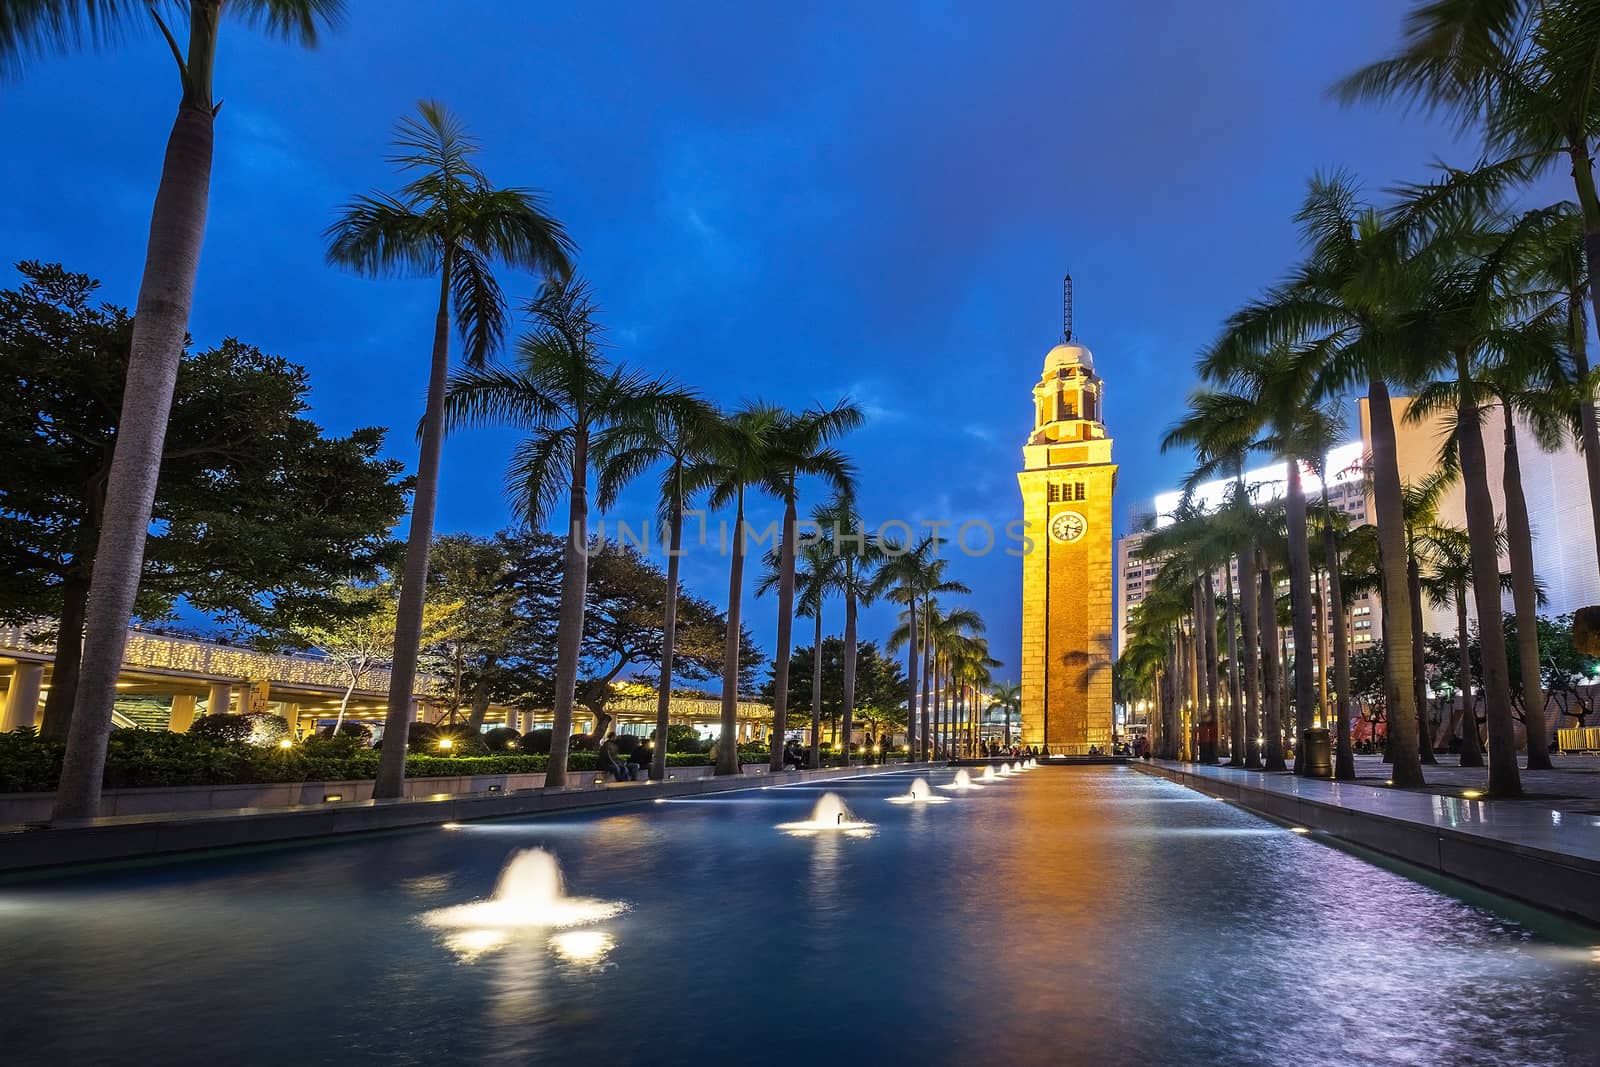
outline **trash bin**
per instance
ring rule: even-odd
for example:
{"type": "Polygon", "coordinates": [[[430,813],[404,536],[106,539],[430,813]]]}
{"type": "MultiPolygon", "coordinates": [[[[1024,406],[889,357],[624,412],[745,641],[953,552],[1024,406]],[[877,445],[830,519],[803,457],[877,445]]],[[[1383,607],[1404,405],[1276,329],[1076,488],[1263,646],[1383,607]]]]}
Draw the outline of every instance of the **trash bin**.
{"type": "Polygon", "coordinates": [[[1333,770],[1330,733],[1326,728],[1312,728],[1303,732],[1304,760],[1304,770],[1307,777],[1333,778],[1333,770]]]}

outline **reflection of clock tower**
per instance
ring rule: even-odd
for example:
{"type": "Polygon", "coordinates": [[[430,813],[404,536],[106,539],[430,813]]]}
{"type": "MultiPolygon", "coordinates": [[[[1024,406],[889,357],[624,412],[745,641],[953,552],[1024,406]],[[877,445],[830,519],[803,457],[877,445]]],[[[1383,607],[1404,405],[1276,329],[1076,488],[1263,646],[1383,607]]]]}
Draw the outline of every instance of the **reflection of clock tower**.
{"type": "Polygon", "coordinates": [[[1034,428],[1024,447],[1024,470],[1018,474],[1031,549],[1023,558],[1022,701],[1022,744],[1043,746],[1053,753],[1084,754],[1094,745],[1109,752],[1113,732],[1112,659],[1113,604],[1112,503],[1117,468],[1111,461],[1111,441],[1102,422],[1103,387],[1089,350],[1071,339],[1071,277],[1066,280],[1066,327],[1063,340],[1048,353],[1041,378],[1033,388],[1034,428]]]}

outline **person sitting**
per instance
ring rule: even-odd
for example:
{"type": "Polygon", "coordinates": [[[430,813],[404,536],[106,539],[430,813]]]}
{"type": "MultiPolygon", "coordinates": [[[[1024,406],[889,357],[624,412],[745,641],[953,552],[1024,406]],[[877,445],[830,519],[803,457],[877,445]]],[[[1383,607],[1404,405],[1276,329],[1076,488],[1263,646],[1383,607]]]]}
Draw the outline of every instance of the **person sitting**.
{"type": "Polygon", "coordinates": [[[791,739],[785,743],[783,751],[783,764],[786,768],[791,766],[797,770],[805,768],[807,761],[806,754],[797,741],[791,739]]]}
{"type": "Polygon", "coordinates": [[[601,746],[599,754],[602,765],[613,776],[614,780],[619,782],[632,780],[632,775],[629,769],[619,757],[619,751],[613,739],[608,736],[601,746]]]}

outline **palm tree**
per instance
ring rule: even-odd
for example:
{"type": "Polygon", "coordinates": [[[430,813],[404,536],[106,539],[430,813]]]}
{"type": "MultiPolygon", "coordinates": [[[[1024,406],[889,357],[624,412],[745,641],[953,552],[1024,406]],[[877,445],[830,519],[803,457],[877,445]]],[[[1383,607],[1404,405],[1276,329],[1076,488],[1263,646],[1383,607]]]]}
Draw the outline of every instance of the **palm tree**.
{"type": "Polygon", "coordinates": [[[1464,767],[1480,767],[1484,765],[1472,692],[1472,670],[1468,621],[1468,589],[1473,583],[1473,567],[1468,532],[1462,528],[1445,524],[1434,524],[1418,532],[1419,554],[1428,566],[1421,583],[1424,594],[1435,607],[1454,605],[1456,614],[1459,667],[1458,692],[1461,700],[1462,738],[1460,749],[1460,765],[1464,767]]]}
{"type": "MultiPolygon", "coordinates": [[[[797,551],[795,579],[796,615],[814,620],[813,667],[811,698],[810,767],[821,767],[821,724],[823,645],[823,606],[834,585],[837,562],[821,536],[807,538],[797,551]]],[[[782,550],[775,544],[767,553],[762,577],[756,588],[757,597],[780,587],[782,550]]],[[[814,521],[820,531],[822,524],[820,511],[814,521]]]]}
{"type": "Polygon", "coordinates": [[[995,685],[990,695],[990,709],[1000,708],[1004,711],[1003,742],[1005,748],[1009,749],[1011,745],[1011,720],[1014,713],[1020,713],[1021,693],[1020,685],[1012,682],[1002,682],[995,685]]]}
{"type": "MultiPolygon", "coordinates": [[[[588,548],[588,473],[601,456],[619,453],[603,440],[612,434],[623,436],[669,403],[670,389],[610,361],[602,354],[601,331],[587,284],[575,279],[547,284],[527,308],[535,327],[518,342],[515,366],[463,370],[450,377],[444,403],[444,421],[449,428],[480,425],[509,425],[529,435],[515,449],[507,471],[507,484],[520,520],[532,526],[543,522],[564,493],[569,505],[558,622],[552,738],[546,785],[565,786],[585,612],[588,548]]],[[[627,471],[611,470],[602,480],[614,493],[627,471]]]]}
{"type": "MultiPolygon", "coordinates": [[[[743,591],[743,568],[746,545],[745,501],[749,488],[761,485],[769,476],[770,439],[784,414],[771,404],[751,403],[721,417],[712,428],[707,456],[687,469],[684,481],[689,492],[707,491],[710,508],[736,507],[730,556],[730,572],[721,701],[720,732],[716,771],[718,775],[740,774],[737,752],[737,707],[739,691],[739,659],[742,635],[740,614],[743,591]]],[[[775,752],[781,750],[782,734],[782,730],[769,740],[775,752]]]]}
{"type": "MultiPolygon", "coordinates": [[[[1320,391],[1333,396],[1358,380],[1366,381],[1372,448],[1372,487],[1382,553],[1386,618],[1409,618],[1411,607],[1406,581],[1402,494],[1389,381],[1417,378],[1417,353],[1404,319],[1429,284],[1411,232],[1386,225],[1381,214],[1359,202],[1353,181],[1339,174],[1314,178],[1305,202],[1297,215],[1308,250],[1306,261],[1264,297],[1233,315],[1212,357],[1220,369],[1279,343],[1316,347],[1320,364],[1320,391]]],[[[1417,743],[1419,711],[1411,681],[1412,638],[1408,628],[1385,628],[1386,669],[1395,704],[1391,725],[1392,782],[1404,788],[1424,784],[1417,743]]]]}
{"type": "MultiPolygon", "coordinates": [[[[1478,184],[1492,193],[1510,182],[1530,182],[1561,167],[1569,169],[1574,183],[1588,263],[1600,262],[1600,199],[1594,175],[1595,148],[1600,133],[1600,0],[1506,0],[1443,3],[1429,0],[1412,9],[1405,22],[1405,39],[1399,51],[1342,79],[1333,90],[1343,100],[1396,98],[1451,115],[1463,130],[1480,125],[1486,146],[1498,162],[1483,169],[1478,184]]],[[[1600,290],[1590,282],[1589,294],[1595,321],[1600,322],[1600,290]]]]}
{"type": "Polygon", "coordinates": [[[667,533],[667,564],[666,593],[663,611],[663,642],[658,685],[655,740],[650,773],[655,780],[666,780],[667,739],[675,650],[683,519],[689,496],[686,478],[692,467],[708,458],[717,414],[709,404],[692,394],[675,389],[663,397],[661,403],[642,413],[642,418],[623,422],[596,443],[599,472],[597,499],[602,512],[613,508],[623,486],[655,463],[664,464],[657,496],[660,516],[667,533]]]}
{"type": "Polygon", "coordinates": [[[857,630],[859,609],[874,601],[876,569],[884,559],[876,537],[865,530],[852,498],[847,496],[834,496],[817,517],[823,526],[824,542],[835,564],[832,570],[832,592],[843,597],[845,604],[845,621],[843,639],[842,731],[844,760],[847,765],[851,762],[851,745],[858,655],[857,630]]]}
{"type": "MultiPolygon", "coordinates": [[[[0,76],[19,74],[27,57],[37,53],[74,51],[86,42],[106,42],[153,17],[177,63],[181,92],[152,209],[144,268],[137,300],[115,450],[104,494],[103,515],[83,626],[83,650],[76,699],[52,818],[86,818],[98,815],[108,736],[131,615],[138,589],[169,414],[189,320],[208,207],[215,118],[214,81],[222,4],[211,0],[191,0],[186,48],[148,3],[135,0],[34,0],[6,4],[0,14],[0,76]]],[[[343,15],[342,0],[231,0],[226,9],[257,29],[309,47],[343,15]]]]}
{"type": "MultiPolygon", "coordinates": [[[[939,548],[945,541],[931,535],[912,545],[888,539],[880,546],[884,559],[871,587],[875,597],[883,597],[905,606],[908,692],[907,707],[908,748],[911,759],[924,758],[927,742],[926,700],[923,709],[922,731],[919,736],[917,721],[917,706],[919,689],[919,660],[923,655],[926,645],[920,632],[919,616],[929,599],[941,595],[970,593],[970,589],[958,581],[944,577],[948,561],[938,557],[939,548]]],[[[901,646],[892,643],[888,650],[895,651],[901,646]]]]}
{"type": "MultiPolygon", "coordinates": [[[[846,399],[831,408],[813,408],[797,413],[784,413],[769,436],[763,466],[763,488],[784,503],[778,587],[778,614],[774,676],[774,734],[781,737],[786,729],[788,682],[794,609],[799,483],[805,477],[821,477],[836,493],[851,494],[854,488],[854,468],[850,461],[830,443],[841,435],[861,425],[865,418],[860,408],[846,399]]],[[[770,768],[774,773],[782,769],[781,747],[773,745],[770,768]]]]}
{"type": "Polygon", "coordinates": [[[472,160],[480,145],[438,102],[422,101],[417,116],[399,121],[390,162],[402,173],[413,175],[396,194],[374,193],[353,198],[326,231],[329,261],[370,277],[397,276],[438,277],[439,291],[416,484],[401,588],[382,757],[374,789],[375,798],[401,796],[405,754],[438,489],[451,323],[453,316],[468,368],[481,368],[500,345],[507,325],[506,301],[492,270],[494,265],[564,276],[569,272],[572,247],[560,224],[546,213],[538,195],[524,189],[496,189],[472,160]]]}

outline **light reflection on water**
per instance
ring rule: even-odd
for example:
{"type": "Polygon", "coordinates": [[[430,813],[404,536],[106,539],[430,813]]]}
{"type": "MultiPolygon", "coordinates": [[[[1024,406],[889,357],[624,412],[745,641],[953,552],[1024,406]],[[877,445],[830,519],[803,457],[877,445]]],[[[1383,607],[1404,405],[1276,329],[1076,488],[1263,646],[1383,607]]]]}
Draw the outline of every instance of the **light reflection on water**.
{"type": "MultiPolygon", "coordinates": [[[[87,878],[0,886],[0,956],[27,989],[0,1011],[0,1048],[28,1050],[22,1061],[120,1062],[134,1048],[149,1062],[304,1063],[572,1062],[735,1063],[861,1062],[1459,1063],[1589,1064],[1600,1019],[1600,964],[1594,931],[1482,908],[1173,785],[1117,768],[1046,768],[938,808],[888,803],[901,784],[868,778],[828,783],[877,836],[785,835],[774,826],[808,817],[820,791],[779,789],[600,813],[479,824],[302,849],[240,854],[87,878]],[[634,904],[597,925],[548,931],[448,931],[460,944],[420,921],[426,911],[485,899],[512,852],[535,846],[558,856],[571,894],[634,904]]],[[[952,774],[923,772],[936,787],[952,774]]]]}

